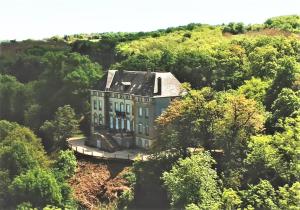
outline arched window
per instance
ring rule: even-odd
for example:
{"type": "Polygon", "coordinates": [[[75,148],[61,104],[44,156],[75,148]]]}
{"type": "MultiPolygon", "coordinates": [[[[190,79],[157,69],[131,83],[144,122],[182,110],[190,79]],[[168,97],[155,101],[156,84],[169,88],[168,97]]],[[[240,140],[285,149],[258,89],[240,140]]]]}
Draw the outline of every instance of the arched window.
{"type": "Polygon", "coordinates": [[[99,114],[99,125],[103,125],[103,118],[102,114],[99,114]]]}
{"type": "Polygon", "coordinates": [[[94,113],[94,124],[96,125],[98,122],[98,117],[97,113],[94,113]]]}

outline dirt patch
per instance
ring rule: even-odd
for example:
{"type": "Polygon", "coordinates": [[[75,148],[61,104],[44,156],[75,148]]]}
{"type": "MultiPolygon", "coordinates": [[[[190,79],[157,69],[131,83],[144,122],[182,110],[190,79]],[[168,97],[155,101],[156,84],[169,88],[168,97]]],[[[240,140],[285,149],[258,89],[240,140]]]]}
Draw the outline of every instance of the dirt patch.
{"type": "Polygon", "coordinates": [[[129,170],[129,166],[125,164],[119,163],[100,162],[96,162],[85,160],[78,160],[78,168],[75,177],[71,178],[69,182],[74,192],[75,199],[84,207],[88,209],[95,209],[99,207],[100,203],[110,203],[115,201],[118,197],[124,190],[128,189],[128,184],[126,180],[122,176],[125,172],[129,170]]]}

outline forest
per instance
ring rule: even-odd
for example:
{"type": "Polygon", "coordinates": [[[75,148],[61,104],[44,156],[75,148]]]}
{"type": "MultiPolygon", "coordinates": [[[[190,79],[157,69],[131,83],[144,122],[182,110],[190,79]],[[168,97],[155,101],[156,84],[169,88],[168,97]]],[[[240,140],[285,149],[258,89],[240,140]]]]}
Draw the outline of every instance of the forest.
{"type": "Polygon", "coordinates": [[[0,43],[0,209],[85,209],[74,197],[68,180],[74,176],[77,166],[76,158],[73,152],[67,149],[66,139],[75,135],[89,135],[90,116],[89,89],[96,88],[97,83],[108,69],[143,71],[147,70],[172,72],[182,84],[185,94],[179,100],[174,100],[166,111],[156,120],[158,135],[156,143],[150,150],[151,158],[147,161],[136,160],[124,176],[130,185],[109,208],[122,209],[185,209],[189,210],[216,209],[288,209],[293,210],[300,209],[300,16],[291,15],[270,18],[261,24],[246,25],[242,23],[232,23],[219,25],[191,24],[148,32],[118,33],[101,33],[58,36],[43,40],[5,41],[0,43]]]}

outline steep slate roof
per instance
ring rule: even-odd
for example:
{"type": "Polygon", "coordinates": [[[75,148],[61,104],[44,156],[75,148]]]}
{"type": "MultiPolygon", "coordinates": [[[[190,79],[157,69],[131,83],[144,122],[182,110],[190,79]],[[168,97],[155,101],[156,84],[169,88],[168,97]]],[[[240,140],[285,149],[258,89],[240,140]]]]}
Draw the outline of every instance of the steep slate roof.
{"type": "Polygon", "coordinates": [[[136,71],[114,70],[109,70],[102,79],[99,84],[98,88],[103,91],[109,91],[126,93],[130,94],[146,96],[155,97],[162,97],[179,96],[181,91],[181,85],[179,81],[175,77],[172,73],[168,72],[158,72],[136,71]],[[161,80],[161,94],[159,95],[157,94],[158,90],[158,86],[157,81],[160,76],[161,80]]]}

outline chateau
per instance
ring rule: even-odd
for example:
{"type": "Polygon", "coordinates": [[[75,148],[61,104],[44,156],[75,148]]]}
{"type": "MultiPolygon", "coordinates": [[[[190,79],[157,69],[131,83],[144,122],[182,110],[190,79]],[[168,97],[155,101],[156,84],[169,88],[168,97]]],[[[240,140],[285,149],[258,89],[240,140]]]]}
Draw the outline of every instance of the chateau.
{"type": "Polygon", "coordinates": [[[109,70],[100,82],[96,90],[91,90],[91,137],[86,143],[104,150],[113,151],[124,148],[131,148],[135,147],[147,149],[152,145],[155,139],[156,135],[154,124],[155,120],[168,106],[172,100],[180,95],[181,91],[181,83],[176,79],[172,73],[166,72],[137,71],[109,70]]]}

